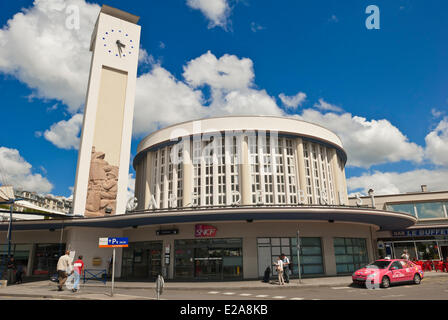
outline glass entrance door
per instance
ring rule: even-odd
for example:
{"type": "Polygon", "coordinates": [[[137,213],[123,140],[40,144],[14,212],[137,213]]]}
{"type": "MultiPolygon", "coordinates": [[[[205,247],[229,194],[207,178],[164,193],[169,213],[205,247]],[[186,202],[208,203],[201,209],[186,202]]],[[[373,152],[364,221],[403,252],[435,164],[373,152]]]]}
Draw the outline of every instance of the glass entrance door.
{"type": "Polygon", "coordinates": [[[196,248],[194,256],[195,271],[195,278],[199,279],[210,280],[222,280],[222,255],[214,249],[207,247],[202,248],[196,248]]]}
{"type": "Polygon", "coordinates": [[[123,253],[123,260],[122,275],[124,279],[130,279],[134,280],[142,279],[155,280],[160,273],[161,275],[162,259],[162,242],[155,241],[153,242],[142,242],[130,243],[128,248],[124,248],[123,253]]]}

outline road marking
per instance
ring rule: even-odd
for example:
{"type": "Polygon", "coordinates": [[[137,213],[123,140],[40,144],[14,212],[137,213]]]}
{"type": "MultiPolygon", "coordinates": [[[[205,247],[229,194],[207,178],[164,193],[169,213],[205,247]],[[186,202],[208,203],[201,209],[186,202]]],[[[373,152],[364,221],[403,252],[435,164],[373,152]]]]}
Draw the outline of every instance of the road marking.
{"type": "Polygon", "coordinates": [[[244,293],[240,294],[240,296],[250,296],[253,294],[247,293],[244,293]]]}
{"type": "Polygon", "coordinates": [[[214,291],[211,291],[207,293],[211,294],[217,294],[220,292],[214,291]]]}
{"type": "Polygon", "coordinates": [[[383,296],[383,298],[398,297],[402,297],[405,295],[390,295],[386,296],[383,296]]]}
{"type": "Polygon", "coordinates": [[[316,300],[316,301],[321,299],[313,299],[311,300],[316,300]]]}
{"type": "Polygon", "coordinates": [[[336,290],[343,289],[350,289],[350,287],[332,287],[332,289],[336,290]]]}
{"type": "Polygon", "coordinates": [[[304,300],[304,298],[292,298],[289,300],[304,300]]]}
{"type": "Polygon", "coordinates": [[[226,292],[222,294],[226,295],[233,295],[236,293],[232,292],[226,292]]]}
{"type": "Polygon", "coordinates": [[[285,296],[274,296],[271,298],[276,299],[283,299],[287,297],[285,296]]]}
{"type": "Polygon", "coordinates": [[[262,298],[267,297],[269,296],[267,295],[257,295],[256,297],[262,298]]]}

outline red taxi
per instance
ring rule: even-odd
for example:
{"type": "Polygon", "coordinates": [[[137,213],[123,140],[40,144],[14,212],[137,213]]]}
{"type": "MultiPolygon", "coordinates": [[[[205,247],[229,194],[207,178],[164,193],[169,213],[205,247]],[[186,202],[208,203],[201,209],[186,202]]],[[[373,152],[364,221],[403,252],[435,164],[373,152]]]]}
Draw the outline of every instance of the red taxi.
{"type": "Polygon", "coordinates": [[[379,285],[383,288],[387,288],[392,284],[411,282],[415,284],[419,284],[423,278],[423,272],[421,267],[408,260],[398,259],[380,259],[356,271],[352,275],[352,280],[354,284],[363,285],[379,285]]]}

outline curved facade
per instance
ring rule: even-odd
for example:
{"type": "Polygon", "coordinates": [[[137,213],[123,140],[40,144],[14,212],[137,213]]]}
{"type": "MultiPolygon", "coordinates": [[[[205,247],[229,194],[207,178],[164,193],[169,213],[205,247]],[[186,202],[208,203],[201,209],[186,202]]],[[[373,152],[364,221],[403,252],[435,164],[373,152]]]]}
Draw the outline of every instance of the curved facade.
{"type": "Polygon", "coordinates": [[[306,122],[288,118],[252,116],[250,117],[223,117],[187,122],[165,128],[148,136],[140,143],[134,165],[137,175],[135,194],[138,200],[137,210],[196,207],[270,205],[337,205],[348,204],[344,167],[346,160],[346,155],[339,137],[330,131],[320,126],[306,122]]]}
{"type": "MultiPolygon", "coordinates": [[[[101,264],[94,267],[107,268],[109,253],[98,247],[98,237],[128,237],[130,247],[117,250],[117,274],[124,279],[154,280],[160,273],[169,279],[190,281],[201,280],[225,281],[262,278],[267,267],[271,268],[272,276],[277,277],[272,264],[282,252],[293,262],[288,273],[292,277],[304,276],[347,275],[378,256],[377,231],[405,229],[415,224],[418,218],[407,213],[379,210],[372,206],[349,206],[344,169],[347,157],[340,139],[332,132],[318,125],[289,118],[252,116],[214,118],[177,124],[157,131],[142,140],[133,163],[136,173],[135,195],[138,203],[138,207],[123,214],[100,217],[14,222],[14,230],[23,231],[15,234],[15,243],[26,244],[38,242],[45,245],[62,242],[75,251],[83,252],[87,261],[102,259],[101,264]]],[[[0,235],[7,232],[9,224],[0,222],[0,235]]],[[[39,253],[40,246],[30,251],[39,253]]],[[[29,258],[30,268],[34,258],[29,258]]],[[[88,261],[87,268],[93,267],[88,261]]]]}

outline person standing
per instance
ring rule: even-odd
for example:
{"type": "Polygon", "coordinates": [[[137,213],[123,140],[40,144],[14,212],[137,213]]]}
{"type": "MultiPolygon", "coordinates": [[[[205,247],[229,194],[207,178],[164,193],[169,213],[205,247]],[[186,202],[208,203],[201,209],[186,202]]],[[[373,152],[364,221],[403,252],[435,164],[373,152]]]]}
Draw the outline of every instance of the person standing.
{"type": "Polygon", "coordinates": [[[83,256],[79,255],[78,258],[79,259],[74,262],[74,278],[75,276],[74,289],[73,287],[72,291],[75,292],[79,291],[79,284],[80,278],[84,269],[84,267],[83,256]]]}
{"type": "Polygon", "coordinates": [[[69,272],[71,268],[72,260],[69,255],[71,251],[67,250],[66,249],[65,255],[61,256],[58,261],[57,267],[58,277],[59,278],[58,291],[63,291],[62,287],[65,283],[68,277],[68,272],[69,272]]]}
{"type": "Polygon", "coordinates": [[[277,263],[275,263],[277,272],[278,274],[279,285],[284,285],[283,272],[284,268],[283,267],[283,263],[281,255],[280,257],[279,255],[277,263]]]}
{"type": "Polygon", "coordinates": [[[14,284],[15,282],[15,278],[16,264],[13,256],[11,256],[8,261],[7,266],[7,284],[10,285],[14,284]]]}
{"type": "Polygon", "coordinates": [[[284,273],[283,271],[284,279],[285,283],[289,283],[289,279],[290,261],[288,257],[283,253],[282,252],[281,257],[282,258],[284,273]]]}
{"type": "Polygon", "coordinates": [[[404,249],[402,254],[401,257],[402,259],[409,260],[409,256],[408,251],[407,249],[404,249]]]}
{"type": "Polygon", "coordinates": [[[24,267],[22,263],[19,263],[18,267],[17,265],[16,278],[16,282],[17,284],[21,284],[23,282],[22,277],[25,272],[25,271],[24,267]]]}

